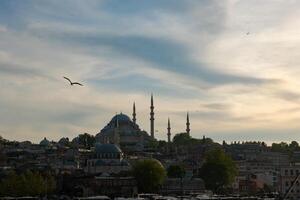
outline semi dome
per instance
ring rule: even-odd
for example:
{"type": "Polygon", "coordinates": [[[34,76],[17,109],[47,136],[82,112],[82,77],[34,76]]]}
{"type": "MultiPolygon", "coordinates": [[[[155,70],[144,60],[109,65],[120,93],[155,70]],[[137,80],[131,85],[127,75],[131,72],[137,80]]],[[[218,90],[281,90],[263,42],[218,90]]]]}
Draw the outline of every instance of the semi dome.
{"type": "Polygon", "coordinates": [[[97,154],[110,153],[122,153],[121,149],[117,146],[113,144],[103,144],[97,143],[95,146],[95,151],[97,154]]]}

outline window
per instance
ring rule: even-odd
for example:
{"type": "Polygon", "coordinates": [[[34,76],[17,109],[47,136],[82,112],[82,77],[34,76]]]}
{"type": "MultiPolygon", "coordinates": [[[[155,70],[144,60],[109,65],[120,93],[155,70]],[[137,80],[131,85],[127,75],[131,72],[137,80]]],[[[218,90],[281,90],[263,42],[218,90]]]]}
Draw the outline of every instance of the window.
{"type": "Polygon", "coordinates": [[[285,175],[288,175],[288,170],[286,169],[285,171],[285,175]]]}
{"type": "Polygon", "coordinates": [[[290,175],[293,176],[294,175],[293,171],[294,172],[291,168],[290,173],[290,175]]]}

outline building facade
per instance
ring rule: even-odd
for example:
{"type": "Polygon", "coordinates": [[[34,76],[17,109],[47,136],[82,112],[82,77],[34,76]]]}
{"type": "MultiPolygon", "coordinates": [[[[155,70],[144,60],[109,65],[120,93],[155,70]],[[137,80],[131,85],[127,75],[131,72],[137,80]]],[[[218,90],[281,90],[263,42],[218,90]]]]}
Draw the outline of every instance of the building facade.
{"type": "Polygon", "coordinates": [[[282,195],[286,197],[285,199],[292,200],[300,199],[300,181],[299,179],[300,165],[292,165],[290,166],[282,167],[280,171],[280,181],[279,190],[282,195]]]}
{"type": "Polygon", "coordinates": [[[97,143],[95,146],[94,154],[87,160],[87,164],[85,168],[85,172],[95,174],[103,174],[101,173],[110,174],[115,174],[119,173],[123,171],[128,171],[132,168],[131,167],[127,161],[124,158],[123,152],[121,150],[117,145],[111,144],[101,144],[97,143]]]}

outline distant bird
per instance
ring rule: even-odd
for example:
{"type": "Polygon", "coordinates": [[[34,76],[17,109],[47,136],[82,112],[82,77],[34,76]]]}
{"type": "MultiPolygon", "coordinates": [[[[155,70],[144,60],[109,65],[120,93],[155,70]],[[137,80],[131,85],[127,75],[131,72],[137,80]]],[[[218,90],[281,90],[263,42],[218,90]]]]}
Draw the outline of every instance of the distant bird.
{"type": "Polygon", "coordinates": [[[247,32],[246,35],[249,35],[250,33],[251,32],[247,32]]]}
{"type": "Polygon", "coordinates": [[[65,77],[62,77],[67,80],[68,80],[71,86],[74,85],[78,85],[82,86],[84,85],[78,82],[72,82],[69,78],[65,77]]]}

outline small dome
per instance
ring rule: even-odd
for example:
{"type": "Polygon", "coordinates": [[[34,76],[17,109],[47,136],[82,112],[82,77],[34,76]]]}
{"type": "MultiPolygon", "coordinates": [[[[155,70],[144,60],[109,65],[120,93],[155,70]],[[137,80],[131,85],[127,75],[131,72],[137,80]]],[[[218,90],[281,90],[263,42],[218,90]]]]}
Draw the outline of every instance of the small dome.
{"type": "Polygon", "coordinates": [[[49,146],[50,145],[50,141],[47,140],[46,137],[40,142],[40,145],[45,146],[49,146]]]}
{"type": "Polygon", "coordinates": [[[103,144],[97,143],[95,146],[95,150],[97,154],[108,153],[122,153],[121,149],[117,146],[113,144],[103,144]]]}

